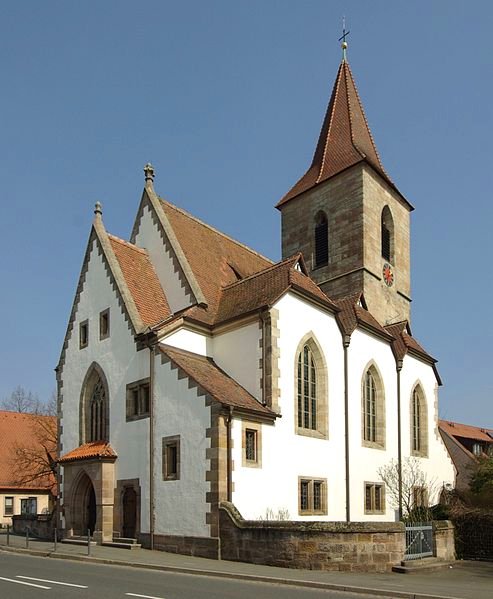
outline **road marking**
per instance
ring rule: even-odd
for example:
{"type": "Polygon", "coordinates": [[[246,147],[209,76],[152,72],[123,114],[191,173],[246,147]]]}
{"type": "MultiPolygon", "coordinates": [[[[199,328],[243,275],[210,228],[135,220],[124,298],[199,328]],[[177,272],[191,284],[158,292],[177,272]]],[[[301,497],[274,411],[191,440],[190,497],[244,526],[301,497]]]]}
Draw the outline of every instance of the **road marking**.
{"type": "Polygon", "coordinates": [[[0,576],[0,580],[2,580],[19,584],[21,584],[29,586],[47,590],[51,589],[51,587],[44,586],[36,584],[25,582],[18,580],[1,577],[0,576]]]}
{"type": "Polygon", "coordinates": [[[37,578],[19,575],[15,577],[23,579],[36,581],[60,585],[72,587],[88,589],[88,586],[81,585],[56,581],[37,578]]]}
{"type": "Polygon", "coordinates": [[[138,594],[130,593],[124,593],[128,596],[136,597],[144,599],[165,599],[161,597],[150,596],[138,594]]]}

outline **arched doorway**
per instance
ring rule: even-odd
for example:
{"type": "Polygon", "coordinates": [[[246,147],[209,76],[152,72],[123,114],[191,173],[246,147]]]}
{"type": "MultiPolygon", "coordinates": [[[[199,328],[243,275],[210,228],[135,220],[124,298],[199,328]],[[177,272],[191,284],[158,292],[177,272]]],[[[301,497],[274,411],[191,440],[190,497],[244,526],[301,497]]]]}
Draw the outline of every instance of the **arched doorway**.
{"type": "Polygon", "coordinates": [[[128,538],[135,538],[136,534],[137,510],[137,495],[135,489],[132,487],[125,487],[122,498],[123,510],[123,518],[122,529],[123,537],[128,538]]]}
{"type": "Polygon", "coordinates": [[[86,535],[88,530],[93,534],[96,528],[97,516],[96,496],[94,487],[88,475],[84,472],[80,477],[73,498],[72,505],[73,529],[75,535],[86,535]]]}

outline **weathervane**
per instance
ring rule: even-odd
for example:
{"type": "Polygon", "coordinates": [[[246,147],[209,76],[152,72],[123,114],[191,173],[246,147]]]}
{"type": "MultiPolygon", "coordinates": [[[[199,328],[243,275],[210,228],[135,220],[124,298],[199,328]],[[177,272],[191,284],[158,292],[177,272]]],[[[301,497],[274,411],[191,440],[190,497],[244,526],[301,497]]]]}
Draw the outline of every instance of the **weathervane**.
{"type": "Polygon", "coordinates": [[[346,41],[346,37],[349,35],[350,31],[346,32],[345,25],[345,17],[343,17],[343,34],[339,39],[338,41],[342,42],[341,45],[343,52],[343,60],[345,63],[346,59],[346,52],[348,45],[346,41]]]}

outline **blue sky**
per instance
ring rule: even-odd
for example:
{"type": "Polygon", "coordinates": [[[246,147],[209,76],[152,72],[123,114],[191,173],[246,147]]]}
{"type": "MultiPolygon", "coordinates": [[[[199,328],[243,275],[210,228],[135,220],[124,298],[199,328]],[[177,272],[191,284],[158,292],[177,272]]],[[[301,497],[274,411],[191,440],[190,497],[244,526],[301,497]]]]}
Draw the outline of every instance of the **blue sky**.
{"type": "Polygon", "coordinates": [[[47,399],[55,385],[54,375],[92,219],[95,200],[103,202],[105,224],[112,233],[128,238],[143,186],[142,165],[151,160],[157,172],[155,186],[159,194],[275,260],[280,257],[280,215],[273,207],[309,164],[340,59],[341,18],[345,14],[350,31],[348,57],[383,164],[404,195],[417,207],[412,216],[412,326],[415,337],[437,358],[444,385],[439,396],[441,417],[493,428],[493,386],[491,372],[493,329],[490,302],[493,290],[491,237],[493,174],[492,160],[493,4],[487,1],[373,1],[281,0],[139,1],[21,1],[0,6],[1,129],[0,194],[2,205],[0,271],[3,332],[0,350],[0,399],[20,384],[47,399]]]}

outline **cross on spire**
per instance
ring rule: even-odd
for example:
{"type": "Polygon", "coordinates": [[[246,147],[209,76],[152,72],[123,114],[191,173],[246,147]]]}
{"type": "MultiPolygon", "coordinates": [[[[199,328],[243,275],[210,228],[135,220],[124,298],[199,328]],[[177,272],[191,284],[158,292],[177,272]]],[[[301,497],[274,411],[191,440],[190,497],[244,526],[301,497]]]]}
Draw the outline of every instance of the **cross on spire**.
{"type": "Polygon", "coordinates": [[[343,34],[339,39],[338,41],[342,42],[341,47],[343,51],[343,60],[345,63],[346,59],[346,52],[348,45],[346,41],[346,37],[349,35],[350,31],[346,32],[345,23],[345,17],[343,17],[343,34]]]}

